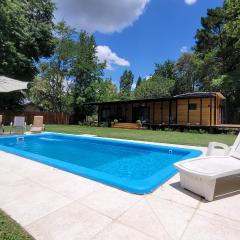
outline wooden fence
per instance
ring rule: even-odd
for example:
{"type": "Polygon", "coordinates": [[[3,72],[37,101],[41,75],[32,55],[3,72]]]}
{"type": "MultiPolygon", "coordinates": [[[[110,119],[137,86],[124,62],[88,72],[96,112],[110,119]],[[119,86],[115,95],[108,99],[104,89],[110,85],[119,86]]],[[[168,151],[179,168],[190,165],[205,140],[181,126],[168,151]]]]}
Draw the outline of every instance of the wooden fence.
{"type": "Polygon", "coordinates": [[[4,112],[0,112],[0,115],[3,115],[3,124],[8,125],[12,122],[13,122],[14,116],[25,116],[25,120],[27,124],[32,124],[33,122],[34,116],[43,116],[44,118],[44,124],[69,124],[69,117],[68,115],[64,113],[52,112],[18,112],[6,111],[2,111],[4,112]]]}

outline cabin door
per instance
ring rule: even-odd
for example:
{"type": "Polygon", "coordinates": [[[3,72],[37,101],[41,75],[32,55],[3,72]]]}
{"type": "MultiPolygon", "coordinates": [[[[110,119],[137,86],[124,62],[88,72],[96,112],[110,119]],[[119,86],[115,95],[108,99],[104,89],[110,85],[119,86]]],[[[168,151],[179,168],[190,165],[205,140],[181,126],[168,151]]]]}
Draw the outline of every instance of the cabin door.
{"type": "Polygon", "coordinates": [[[150,111],[149,107],[137,107],[133,108],[133,122],[136,122],[137,120],[141,120],[141,122],[145,122],[148,123],[150,118],[150,111]]]}

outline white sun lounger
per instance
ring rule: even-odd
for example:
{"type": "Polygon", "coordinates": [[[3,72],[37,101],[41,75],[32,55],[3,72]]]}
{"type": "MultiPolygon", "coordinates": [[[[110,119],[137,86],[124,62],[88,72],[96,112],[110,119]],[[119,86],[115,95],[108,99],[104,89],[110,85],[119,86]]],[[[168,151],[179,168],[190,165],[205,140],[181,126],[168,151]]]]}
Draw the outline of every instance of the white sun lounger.
{"type": "Polygon", "coordinates": [[[33,133],[40,133],[45,130],[45,125],[43,123],[43,116],[34,116],[33,124],[30,125],[30,132],[33,133]]]}
{"type": "Polygon", "coordinates": [[[215,187],[217,179],[223,177],[238,174],[240,174],[240,133],[231,149],[230,153],[226,156],[211,156],[196,158],[178,162],[173,165],[179,170],[180,174],[180,179],[182,187],[202,196],[208,201],[212,201],[214,197],[215,187]]]}
{"type": "Polygon", "coordinates": [[[227,145],[222,143],[216,142],[210,142],[208,146],[208,149],[206,153],[206,156],[225,156],[230,154],[231,149],[232,148],[227,145]]]}
{"type": "Polygon", "coordinates": [[[0,128],[1,130],[3,119],[3,115],[0,115],[0,128]]]}
{"type": "Polygon", "coordinates": [[[10,131],[11,135],[13,133],[19,133],[24,134],[24,133],[26,130],[26,126],[25,117],[23,116],[15,116],[14,118],[14,122],[12,123],[11,121],[10,126],[10,131]]]}

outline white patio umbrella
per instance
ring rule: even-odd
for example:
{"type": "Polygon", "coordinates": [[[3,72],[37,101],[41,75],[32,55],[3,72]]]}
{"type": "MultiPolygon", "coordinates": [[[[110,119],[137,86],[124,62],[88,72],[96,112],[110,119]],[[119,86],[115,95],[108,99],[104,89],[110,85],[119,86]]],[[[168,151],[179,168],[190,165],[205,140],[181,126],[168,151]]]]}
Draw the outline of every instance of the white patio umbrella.
{"type": "Polygon", "coordinates": [[[10,78],[4,76],[0,76],[0,92],[10,92],[20,90],[27,89],[27,86],[28,82],[24,82],[10,78]]]}

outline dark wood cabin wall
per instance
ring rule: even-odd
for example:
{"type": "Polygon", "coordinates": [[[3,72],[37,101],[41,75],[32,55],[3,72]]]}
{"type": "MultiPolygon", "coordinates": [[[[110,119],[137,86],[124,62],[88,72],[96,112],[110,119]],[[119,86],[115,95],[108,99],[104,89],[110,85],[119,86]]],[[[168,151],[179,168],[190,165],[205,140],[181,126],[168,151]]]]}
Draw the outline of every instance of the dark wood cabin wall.
{"type": "Polygon", "coordinates": [[[212,120],[211,124],[214,125],[214,119],[216,122],[216,124],[221,124],[221,118],[220,120],[221,112],[221,107],[222,99],[216,96],[216,105],[215,102],[214,97],[212,97],[212,111],[210,111],[211,103],[210,98],[200,98],[180,99],[169,101],[148,102],[144,103],[123,103],[105,104],[99,106],[99,111],[100,115],[99,117],[99,121],[102,121],[101,116],[102,109],[110,109],[110,113],[111,117],[117,118],[118,120],[128,122],[133,122],[133,117],[132,115],[134,107],[149,107],[149,117],[150,123],[155,124],[169,123],[169,117],[171,117],[172,121],[171,123],[180,125],[195,124],[199,124],[209,126],[210,124],[210,119],[212,120]],[[197,104],[197,108],[193,110],[190,110],[188,104],[197,104]],[[214,110],[214,106],[216,106],[216,110],[214,110]],[[210,113],[213,115],[210,117],[210,113]],[[171,112],[168,111],[171,110],[171,112]]]}
{"type": "Polygon", "coordinates": [[[169,101],[163,101],[162,116],[162,123],[168,124],[169,120],[169,101]]]}
{"type": "Polygon", "coordinates": [[[203,98],[202,101],[202,125],[208,125],[209,127],[210,123],[210,98],[203,98]]]}
{"type": "Polygon", "coordinates": [[[171,101],[171,112],[172,124],[176,124],[176,101],[171,101]]]}
{"type": "Polygon", "coordinates": [[[130,103],[126,104],[125,105],[125,121],[128,122],[132,122],[132,104],[130,103]]]}
{"type": "Polygon", "coordinates": [[[155,102],[155,109],[154,120],[154,124],[160,124],[161,122],[161,114],[162,116],[161,109],[161,102],[155,102]]]}
{"type": "Polygon", "coordinates": [[[178,121],[177,124],[182,125],[186,125],[188,121],[188,99],[178,99],[178,103],[177,114],[178,115],[177,118],[178,121]]]}

